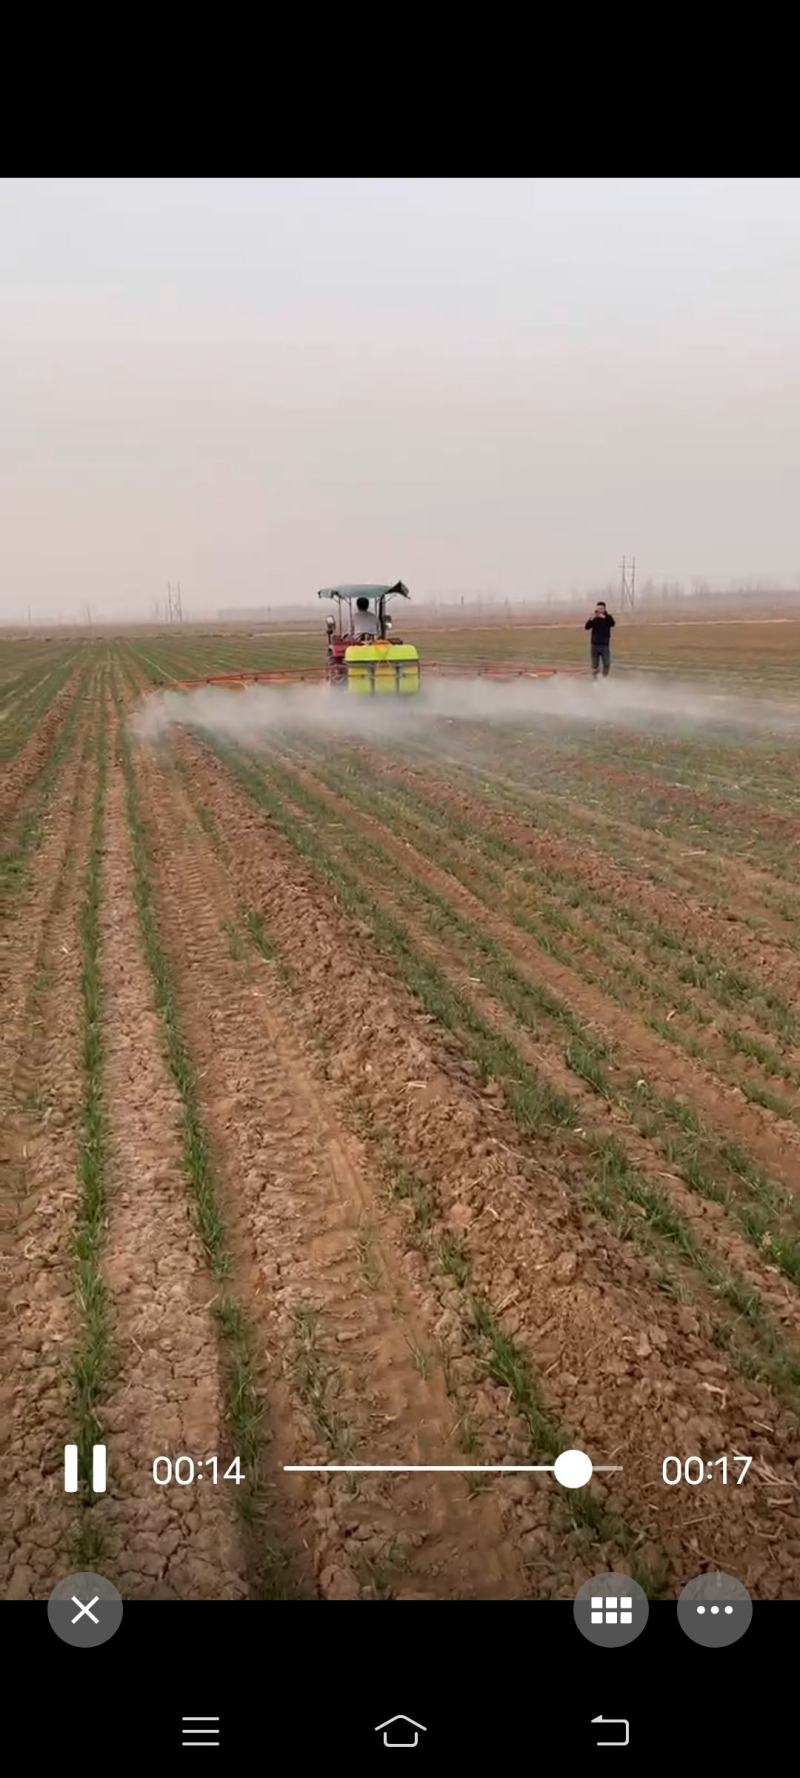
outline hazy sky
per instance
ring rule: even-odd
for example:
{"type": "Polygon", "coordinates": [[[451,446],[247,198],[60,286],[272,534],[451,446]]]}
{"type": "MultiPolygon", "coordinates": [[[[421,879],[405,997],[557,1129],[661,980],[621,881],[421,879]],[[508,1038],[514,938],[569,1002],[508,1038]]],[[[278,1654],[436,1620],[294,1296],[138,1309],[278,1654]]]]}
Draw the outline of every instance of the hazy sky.
{"type": "Polygon", "coordinates": [[[510,598],[593,586],[613,575],[622,552],[636,552],[641,577],[684,579],[800,575],[800,180],[503,180],[55,181],[0,181],[0,617],[75,615],[89,602],[104,615],[149,616],[168,579],[181,580],[190,613],[255,602],[304,602],[325,582],[403,577],[416,593],[485,589],[510,598]]]}

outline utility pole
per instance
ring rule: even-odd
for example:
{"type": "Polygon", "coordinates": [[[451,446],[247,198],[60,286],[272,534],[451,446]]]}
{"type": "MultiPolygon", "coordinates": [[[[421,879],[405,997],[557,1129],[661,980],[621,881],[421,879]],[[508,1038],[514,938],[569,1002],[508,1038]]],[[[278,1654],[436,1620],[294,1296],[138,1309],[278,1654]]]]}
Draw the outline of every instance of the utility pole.
{"type": "Polygon", "coordinates": [[[177,622],[181,625],[183,620],[182,615],[182,603],[180,582],[177,583],[176,606],[176,612],[177,622]]]}
{"type": "Polygon", "coordinates": [[[621,610],[627,609],[632,611],[635,607],[635,580],[636,560],[634,556],[631,560],[630,570],[628,570],[626,558],[623,557],[621,568],[621,610]]]}
{"type": "Polygon", "coordinates": [[[173,621],[173,605],[171,583],[167,582],[167,620],[170,625],[173,621]]]}

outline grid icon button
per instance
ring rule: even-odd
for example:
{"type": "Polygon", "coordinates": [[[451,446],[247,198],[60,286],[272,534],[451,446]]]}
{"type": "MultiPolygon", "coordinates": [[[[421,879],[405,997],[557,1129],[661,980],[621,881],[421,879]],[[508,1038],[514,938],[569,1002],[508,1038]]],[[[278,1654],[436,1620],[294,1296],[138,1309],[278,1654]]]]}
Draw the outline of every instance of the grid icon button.
{"type": "Polygon", "coordinates": [[[601,1645],[620,1646],[638,1637],[645,1629],[648,1619],[648,1602],[642,1589],[630,1576],[612,1572],[595,1576],[592,1580],[585,1582],[576,1597],[574,1610],[576,1622],[582,1634],[601,1645]]]}

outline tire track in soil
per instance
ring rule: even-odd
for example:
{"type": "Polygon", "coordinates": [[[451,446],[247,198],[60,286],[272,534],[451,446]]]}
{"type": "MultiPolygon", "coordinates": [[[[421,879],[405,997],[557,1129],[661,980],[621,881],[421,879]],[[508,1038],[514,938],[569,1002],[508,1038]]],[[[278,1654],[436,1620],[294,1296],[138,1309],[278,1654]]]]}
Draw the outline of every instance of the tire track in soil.
{"type": "Polygon", "coordinates": [[[112,723],[101,921],[101,962],[104,1008],[104,1094],[107,1123],[107,1227],[101,1263],[109,1297],[114,1378],[100,1410],[109,1450],[110,1493],[91,1506],[91,1518],[109,1552],[102,1563],[128,1599],[245,1598],[247,1583],[230,1483],[156,1486],[150,1469],[156,1455],[220,1455],[220,1474],[227,1445],[221,1408],[223,1389],[210,1304],[216,1293],[190,1213],[181,1153],[179,1096],[169,1074],[150,974],[142,950],[132,889],[133,867],[121,763],[113,757],[112,723]]]}
{"type": "MultiPolygon", "coordinates": [[[[68,1360],[69,1345],[75,1330],[74,1281],[70,1243],[77,1203],[77,1160],[81,1106],[80,1056],[81,1020],[79,915],[96,772],[92,747],[76,767],[76,782],[62,780],[50,830],[40,853],[37,883],[47,904],[27,992],[22,979],[14,1000],[20,1014],[4,1031],[4,1104],[6,1108],[2,1174],[3,1271],[2,1380],[0,1387],[0,1448],[10,1508],[10,1526],[0,1546],[0,1573],[5,1598],[46,1598],[64,1568],[70,1540],[77,1527],[76,1502],[63,1494],[63,1443],[74,1435],[68,1360]]],[[[26,925],[19,909],[11,948],[14,965],[24,964],[26,925]]],[[[96,713],[88,720],[87,741],[96,730],[96,713]]]]}
{"type": "MultiPolygon", "coordinates": [[[[677,1054],[673,1048],[645,1028],[632,1011],[617,1007],[567,966],[559,963],[538,946],[535,940],[492,909],[446,869],[430,861],[410,842],[396,836],[382,821],[341,797],[310,769],[292,757],[283,762],[297,779],[333,811],[346,816],[348,825],[373,838],[387,855],[443,896],[461,914],[498,939],[512,960],[533,972],[533,979],[557,993],[584,1021],[636,1059],[629,1065],[687,1098],[714,1127],[736,1135],[771,1174],[791,1191],[800,1192],[800,1131],[786,1121],[748,1105],[736,1091],[677,1054]]],[[[502,891],[496,899],[503,908],[502,891]]]]}
{"type": "MultiPolygon", "coordinates": [[[[232,958],[223,927],[237,915],[227,880],[173,773],[147,759],[139,764],[156,847],[154,862],[165,926],[176,961],[186,1032],[197,1062],[238,1258],[242,1300],[260,1341],[262,1390],[269,1406],[272,1466],[299,1461],[459,1461],[452,1444],[453,1414],[440,1377],[418,1373],[411,1348],[417,1316],[414,1297],[388,1245],[375,1241],[380,1277],[367,1289],[360,1271],[358,1236],[386,1219],[353,1137],[339,1127],[327,1103],[327,1088],[298,1041],[291,1019],[270,990],[269,965],[254,970],[232,958]],[[302,1337],[311,1304],[319,1314],[310,1361],[302,1337]]],[[[522,1564],[508,1542],[502,1512],[491,1494],[468,1498],[462,1477],[358,1477],[291,1477],[277,1482],[286,1516],[323,1597],[368,1597],[388,1589],[394,1597],[514,1597],[528,1591],[522,1564]]]]}
{"type": "MultiPolygon", "coordinates": [[[[486,1098],[462,1085],[464,1061],[390,974],[380,973],[365,943],[355,960],[341,948],[340,909],[331,914],[330,891],[304,863],[273,822],[200,743],[186,738],[179,743],[199,792],[227,845],[226,867],[244,903],[262,912],[268,930],[296,973],[296,1019],[325,1036],[336,1058],[338,1116],[345,1125],[365,1106],[378,1127],[395,1130],[407,1161],[435,1180],[450,1226],[466,1231],[476,1283],[492,1302],[513,1304],[502,1325],[521,1342],[546,1386],[546,1405],[598,1461],[622,1461],[625,1471],[607,1486],[595,1481],[598,1497],[642,1531],[644,1563],[667,1555],[669,1593],[677,1592],[691,1569],[707,1564],[738,1574],[758,1597],[794,1597],[800,1573],[800,1515],[794,1491],[800,1460],[798,1420],[763,1385],[744,1379],[714,1346],[693,1309],[666,1296],[656,1287],[653,1266],[603,1222],[577,1206],[546,1142],[522,1153],[518,1129],[496,1105],[487,1135],[486,1098]],[[691,1499],[659,1484],[663,1457],[710,1448],[753,1454],[754,1487],[691,1499]],[[391,1077],[387,1081],[371,1059],[391,1048],[391,1077]],[[769,1476],[789,1478],[773,1490],[769,1476]]],[[[536,1557],[536,1591],[564,1598],[601,1562],[596,1544],[580,1565],[570,1558],[564,1537],[557,1555],[536,1557]]],[[[606,1546],[617,1567],[630,1565],[606,1546]]]]}

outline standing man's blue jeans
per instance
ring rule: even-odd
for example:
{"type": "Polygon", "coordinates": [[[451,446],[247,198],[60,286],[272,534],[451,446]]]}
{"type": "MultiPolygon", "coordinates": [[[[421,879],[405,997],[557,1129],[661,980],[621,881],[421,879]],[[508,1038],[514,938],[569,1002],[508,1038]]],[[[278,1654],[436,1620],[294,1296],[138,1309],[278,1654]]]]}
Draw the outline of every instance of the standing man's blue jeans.
{"type": "Polygon", "coordinates": [[[601,647],[591,646],[591,661],[593,676],[597,677],[600,666],[602,665],[602,677],[608,676],[610,669],[610,646],[601,647]]]}

